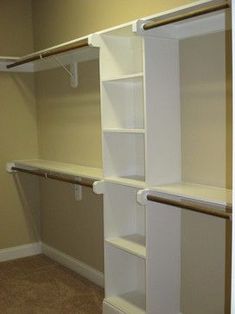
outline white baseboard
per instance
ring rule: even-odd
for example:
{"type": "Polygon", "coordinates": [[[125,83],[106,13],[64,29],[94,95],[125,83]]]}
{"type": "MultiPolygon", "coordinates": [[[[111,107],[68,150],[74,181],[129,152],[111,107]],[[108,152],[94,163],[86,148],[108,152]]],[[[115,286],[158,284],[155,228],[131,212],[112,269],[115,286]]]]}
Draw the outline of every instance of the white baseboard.
{"type": "Polygon", "coordinates": [[[42,253],[61,264],[72,270],[91,281],[98,285],[102,287],[104,287],[104,277],[103,273],[98,271],[86,264],[62,252],[58,250],[43,243],[42,244],[42,253]]]}
{"type": "Polygon", "coordinates": [[[0,249],[0,262],[17,259],[17,258],[21,258],[29,256],[36,255],[42,253],[41,243],[39,242],[35,242],[37,243],[34,243],[12,247],[4,249],[0,249]]]}

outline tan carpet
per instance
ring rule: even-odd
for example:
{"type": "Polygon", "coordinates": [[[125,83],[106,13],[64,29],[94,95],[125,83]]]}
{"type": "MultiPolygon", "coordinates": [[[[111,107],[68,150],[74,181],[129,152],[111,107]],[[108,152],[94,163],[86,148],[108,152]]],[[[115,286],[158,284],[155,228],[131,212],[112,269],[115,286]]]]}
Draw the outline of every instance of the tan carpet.
{"type": "Polygon", "coordinates": [[[98,314],[102,313],[103,290],[97,286],[80,276],[55,262],[43,255],[39,255],[0,263],[0,314],[36,314],[40,313],[51,314],[73,314],[77,313],[82,314],[98,314]]]}

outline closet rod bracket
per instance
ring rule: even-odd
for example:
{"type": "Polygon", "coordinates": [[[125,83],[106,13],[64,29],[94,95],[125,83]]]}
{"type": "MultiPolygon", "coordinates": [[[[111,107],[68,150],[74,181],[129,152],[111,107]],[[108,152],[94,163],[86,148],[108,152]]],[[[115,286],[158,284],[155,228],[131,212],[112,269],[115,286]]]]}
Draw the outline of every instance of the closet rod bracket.
{"type": "Polygon", "coordinates": [[[148,201],[147,196],[150,192],[150,190],[148,189],[142,189],[144,190],[139,190],[137,193],[137,201],[139,204],[144,206],[147,205],[148,201]]]}
{"type": "MultiPolygon", "coordinates": [[[[75,88],[78,87],[78,69],[77,62],[75,62],[71,63],[67,66],[61,62],[59,58],[56,56],[51,56],[51,59],[55,61],[60,67],[62,67],[69,76],[70,77],[70,81],[71,87],[75,88]]],[[[45,60],[42,54],[40,54],[40,55],[40,59],[43,61],[48,61],[46,58],[45,60]]],[[[50,57],[49,60],[50,62],[50,57]]]]}
{"type": "Polygon", "coordinates": [[[95,181],[93,184],[93,192],[96,194],[104,194],[105,182],[104,180],[99,180],[101,181],[95,181]]]}
{"type": "Polygon", "coordinates": [[[14,170],[13,169],[14,166],[15,168],[15,164],[12,162],[8,162],[6,165],[6,171],[9,173],[14,173],[18,171],[14,170]]]}

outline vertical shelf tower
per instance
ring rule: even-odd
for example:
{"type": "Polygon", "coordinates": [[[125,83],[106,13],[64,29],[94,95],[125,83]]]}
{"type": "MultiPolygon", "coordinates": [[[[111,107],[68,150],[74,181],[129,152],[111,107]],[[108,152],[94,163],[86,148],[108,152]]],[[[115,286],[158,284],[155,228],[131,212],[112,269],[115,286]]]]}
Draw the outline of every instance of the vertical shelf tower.
{"type": "Polygon", "coordinates": [[[103,309],[103,313],[145,313],[146,308],[145,303],[146,296],[145,276],[146,272],[145,207],[137,203],[136,196],[139,187],[145,187],[145,107],[144,84],[143,53],[143,39],[132,31],[132,23],[119,28],[100,34],[97,38],[97,44],[100,48],[100,73],[103,143],[103,167],[105,183],[104,188],[104,227],[105,249],[105,297],[103,309]]]}

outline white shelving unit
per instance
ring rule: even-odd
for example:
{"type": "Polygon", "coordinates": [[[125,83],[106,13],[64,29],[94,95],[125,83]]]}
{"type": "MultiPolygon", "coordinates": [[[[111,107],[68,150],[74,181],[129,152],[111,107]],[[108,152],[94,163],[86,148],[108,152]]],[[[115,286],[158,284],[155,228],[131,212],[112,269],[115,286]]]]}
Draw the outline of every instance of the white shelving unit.
{"type": "MultiPolygon", "coordinates": [[[[128,313],[169,314],[181,312],[181,210],[168,205],[145,202],[146,208],[136,209],[136,202],[133,191],[143,188],[150,190],[152,194],[163,194],[170,198],[184,198],[192,200],[206,201],[218,207],[231,203],[231,191],[211,178],[204,183],[196,178],[185,182],[185,173],[190,164],[186,164],[186,158],[182,152],[185,148],[184,130],[182,130],[182,119],[186,119],[182,114],[182,100],[186,93],[181,66],[184,58],[191,58],[182,54],[181,41],[190,38],[196,37],[200,40],[203,36],[225,32],[227,23],[227,13],[223,10],[146,31],[143,31],[144,19],[137,22],[133,29],[138,33],[131,33],[129,25],[120,30],[110,31],[99,38],[100,57],[101,98],[103,143],[104,178],[105,182],[104,197],[105,259],[105,287],[104,314],[128,313]],[[135,270],[138,262],[139,271],[144,286],[140,285],[135,270]],[[137,280],[134,285],[129,275],[128,269],[137,280]],[[136,226],[144,222],[145,229],[136,226]],[[137,56],[131,56],[134,48],[137,56]]],[[[152,17],[148,20],[153,21],[187,13],[196,9],[200,9],[212,4],[219,4],[212,1],[201,1],[193,5],[190,5],[152,17]]],[[[214,110],[212,105],[214,89],[211,85],[210,93],[205,96],[200,86],[188,86],[194,91],[193,98],[204,97],[203,104],[207,111],[214,110]]],[[[192,129],[193,134],[198,132],[199,124],[192,129]]],[[[221,167],[221,173],[226,172],[219,163],[216,167],[221,167]]],[[[218,126],[214,125],[214,131],[218,130],[218,126]]],[[[210,82],[205,81],[207,88],[210,82]]],[[[199,153],[203,148],[198,146],[199,153]]],[[[194,110],[189,106],[188,110],[194,110]]]]}
{"type": "MultiPolygon", "coordinates": [[[[221,115],[221,119],[214,119],[211,113],[215,108],[215,102],[226,106],[224,87],[226,79],[216,82],[206,74],[202,79],[203,85],[187,84],[183,78],[187,71],[193,72],[192,48],[188,55],[181,51],[181,43],[190,38],[197,38],[201,45],[209,34],[225,34],[229,23],[227,10],[220,10],[148,30],[144,30],[144,24],[152,22],[167,19],[212,5],[216,5],[222,1],[207,0],[198,2],[97,33],[59,46],[63,47],[84,40],[88,42],[88,46],[81,49],[63,53],[60,57],[61,63],[66,66],[72,63],[99,58],[100,66],[101,113],[102,127],[103,170],[99,169],[43,160],[14,161],[8,165],[8,170],[13,165],[31,170],[43,170],[103,181],[96,188],[96,193],[104,193],[104,240],[105,262],[105,297],[103,305],[103,314],[181,314],[181,210],[168,205],[146,202],[141,204],[137,203],[137,193],[145,193],[148,189],[154,194],[163,194],[172,199],[181,197],[187,199],[209,202],[218,207],[232,203],[231,190],[226,188],[225,163],[215,163],[216,170],[220,169],[218,178],[206,177],[207,166],[199,159],[196,163],[201,165],[198,172],[205,168],[205,175],[202,183],[194,174],[187,182],[187,170],[192,168],[191,159],[185,154],[187,143],[195,144],[190,155],[211,157],[221,151],[220,140],[215,140],[214,150],[210,151],[210,144],[201,141],[208,127],[200,123],[200,115],[197,123],[191,126],[184,114],[183,107],[195,117],[200,104],[212,135],[221,139],[220,131],[225,138],[225,116],[221,115]],[[182,66],[185,59],[190,60],[186,67],[182,66]],[[189,132],[183,127],[188,124],[191,128],[189,132]],[[190,136],[188,142],[184,138],[185,133],[190,136]],[[207,87],[208,94],[203,87],[207,87]]],[[[56,61],[49,58],[47,62],[40,60],[14,68],[8,71],[35,71],[52,68],[59,65],[56,61]]],[[[22,59],[3,57],[0,60],[0,70],[7,70],[5,65],[22,59]]],[[[216,65],[224,66],[223,61],[218,58],[216,65]]],[[[210,73],[213,64],[208,70],[205,64],[205,73],[210,73]]],[[[58,45],[48,50],[57,49],[58,45]]]]}
{"type": "MultiPolygon", "coordinates": [[[[143,29],[144,21],[137,22],[137,33],[143,38],[144,46],[144,62],[146,121],[145,132],[146,136],[145,165],[145,176],[146,184],[152,195],[163,195],[171,199],[182,197],[192,200],[206,201],[218,206],[231,203],[231,191],[226,189],[226,164],[222,156],[221,161],[215,158],[220,150],[226,150],[225,145],[220,147],[220,143],[226,138],[226,120],[223,115],[226,109],[226,99],[225,92],[226,76],[221,75],[216,81],[217,72],[212,71],[218,66],[222,74],[226,72],[225,53],[225,32],[228,26],[228,17],[225,9],[211,13],[148,30],[143,29]],[[224,35],[224,42],[219,48],[224,51],[221,55],[214,42],[221,39],[224,35]],[[215,119],[218,112],[221,112],[220,118],[215,119]],[[194,45],[190,44],[193,39],[197,41],[194,45]],[[194,62],[199,67],[193,67],[194,62]],[[213,173],[219,173],[218,178],[213,173]],[[214,161],[214,170],[211,168],[214,161]]],[[[148,293],[146,295],[146,312],[151,314],[156,313],[185,313],[193,312],[182,307],[183,301],[181,290],[183,284],[181,275],[182,267],[182,225],[185,221],[181,209],[171,206],[158,203],[146,202],[146,285],[148,293]]],[[[198,4],[184,7],[179,10],[166,14],[166,18],[185,14],[192,10],[202,8],[209,3],[202,1],[198,4]]],[[[207,302],[213,303],[213,298],[209,300],[209,295],[207,302]]],[[[154,17],[150,20],[155,21],[158,17],[154,17]]],[[[165,19],[162,15],[158,19],[165,19]]]]}

